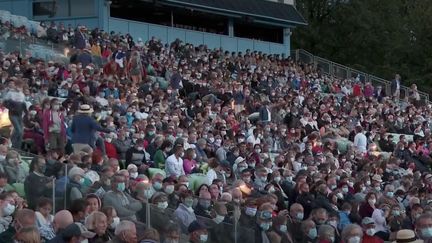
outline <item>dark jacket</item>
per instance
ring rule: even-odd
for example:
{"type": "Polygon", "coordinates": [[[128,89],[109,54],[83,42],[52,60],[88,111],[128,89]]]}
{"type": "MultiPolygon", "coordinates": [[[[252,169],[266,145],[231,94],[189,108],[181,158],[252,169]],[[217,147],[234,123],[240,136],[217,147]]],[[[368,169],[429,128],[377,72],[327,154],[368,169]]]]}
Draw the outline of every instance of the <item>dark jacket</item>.
{"type": "Polygon", "coordinates": [[[87,144],[91,146],[93,146],[95,142],[95,131],[99,131],[107,133],[111,132],[110,130],[102,127],[91,117],[87,115],[83,114],[78,114],[73,117],[71,128],[72,134],[72,144],[77,143],[87,144]]]}
{"type": "Polygon", "coordinates": [[[50,198],[52,194],[50,189],[49,189],[45,186],[51,179],[45,176],[39,176],[33,172],[29,174],[24,183],[24,188],[26,195],[28,203],[29,208],[34,209],[35,211],[37,204],[37,200],[41,197],[46,197],[50,198]]]}
{"type": "Polygon", "coordinates": [[[262,121],[268,121],[270,118],[270,114],[268,110],[266,109],[270,109],[269,110],[271,109],[265,106],[262,106],[259,110],[259,120],[262,121]]]}
{"type": "Polygon", "coordinates": [[[127,150],[126,155],[126,166],[128,166],[130,164],[134,164],[138,167],[142,165],[142,164],[146,164],[145,151],[143,150],[140,151],[135,148],[136,147],[131,147],[127,150]]]}
{"type": "Polygon", "coordinates": [[[14,238],[13,240],[15,233],[16,235],[16,231],[14,227],[12,226],[11,225],[8,229],[0,234],[0,242],[14,242],[14,238]]]}

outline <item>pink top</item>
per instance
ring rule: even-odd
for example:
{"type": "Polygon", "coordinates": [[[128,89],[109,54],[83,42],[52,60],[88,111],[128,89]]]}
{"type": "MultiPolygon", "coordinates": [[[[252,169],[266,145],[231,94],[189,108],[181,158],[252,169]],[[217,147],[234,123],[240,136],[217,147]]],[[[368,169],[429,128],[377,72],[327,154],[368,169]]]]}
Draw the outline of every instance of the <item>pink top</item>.
{"type": "MultiPolygon", "coordinates": [[[[42,122],[42,126],[44,133],[44,138],[47,139],[49,138],[49,127],[53,125],[54,121],[51,110],[44,110],[43,113],[42,118],[43,116],[42,122]]],[[[60,131],[62,136],[66,137],[66,130],[64,124],[64,117],[63,112],[60,112],[59,110],[60,126],[60,131]]]]}
{"type": "Polygon", "coordinates": [[[185,158],[183,161],[183,167],[185,174],[191,174],[193,169],[195,169],[197,166],[197,162],[194,160],[193,159],[191,160],[185,158]]]}

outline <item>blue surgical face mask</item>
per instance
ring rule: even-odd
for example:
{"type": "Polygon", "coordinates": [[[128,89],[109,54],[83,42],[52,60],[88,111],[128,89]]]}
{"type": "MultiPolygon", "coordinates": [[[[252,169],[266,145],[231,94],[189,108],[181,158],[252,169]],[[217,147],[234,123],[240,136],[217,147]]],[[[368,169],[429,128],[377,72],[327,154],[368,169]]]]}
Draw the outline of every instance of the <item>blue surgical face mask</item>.
{"type": "Polygon", "coordinates": [[[125,189],[125,183],[123,182],[119,183],[117,185],[117,190],[123,192],[125,189]]]}
{"type": "Polygon", "coordinates": [[[429,228],[425,228],[421,230],[421,235],[423,239],[431,239],[432,237],[432,227],[427,227],[429,228]]]}
{"type": "Polygon", "coordinates": [[[162,183],[160,182],[155,182],[153,185],[154,189],[159,190],[162,188],[162,183]]]}
{"type": "Polygon", "coordinates": [[[315,239],[317,236],[317,229],[315,228],[311,228],[308,232],[308,237],[311,239],[315,239]]]}
{"type": "Polygon", "coordinates": [[[272,223],[270,222],[264,222],[266,223],[261,223],[260,226],[262,230],[266,231],[270,228],[272,223]]]}
{"type": "Polygon", "coordinates": [[[280,225],[279,230],[282,232],[287,232],[287,225],[280,225]]]}
{"type": "Polygon", "coordinates": [[[299,220],[303,220],[304,216],[304,213],[302,212],[296,214],[296,219],[299,220]]]}

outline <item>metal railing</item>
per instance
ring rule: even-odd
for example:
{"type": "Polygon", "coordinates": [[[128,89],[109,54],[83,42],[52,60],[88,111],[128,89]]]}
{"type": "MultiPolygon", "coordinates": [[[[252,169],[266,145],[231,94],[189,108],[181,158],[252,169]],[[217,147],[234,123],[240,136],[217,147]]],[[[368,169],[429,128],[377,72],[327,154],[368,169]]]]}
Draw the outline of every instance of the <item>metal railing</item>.
{"type": "MultiPolygon", "coordinates": [[[[295,58],[296,61],[300,61],[305,63],[309,63],[313,64],[316,68],[320,69],[322,73],[335,78],[343,79],[358,78],[362,81],[367,82],[371,82],[375,86],[381,85],[383,89],[387,95],[391,95],[391,82],[389,81],[361,71],[348,67],[314,55],[307,51],[302,49],[291,50],[291,57],[295,58]]],[[[409,95],[410,88],[406,86],[400,85],[400,98],[403,99],[409,95]]],[[[425,92],[418,91],[421,99],[427,103],[429,102],[429,94],[425,92]]]]}

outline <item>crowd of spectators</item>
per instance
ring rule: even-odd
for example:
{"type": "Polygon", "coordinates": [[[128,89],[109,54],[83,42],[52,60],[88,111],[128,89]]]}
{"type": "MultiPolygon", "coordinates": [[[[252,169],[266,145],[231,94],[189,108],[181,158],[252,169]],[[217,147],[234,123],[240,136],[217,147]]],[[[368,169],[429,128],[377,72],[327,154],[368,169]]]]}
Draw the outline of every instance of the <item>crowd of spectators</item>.
{"type": "MultiPolygon", "coordinates": [[[[60,27],[61,35],[49,31],[38,37],[60,42],[66,32],[70,49],[70,64],[41,60],[15,53],[0,52],[1,82],[0,89],[12,128],[4,127],[0,156],[0,242],[191,242],[234,242],[279,243],[327,242],[362,243],[391,241],[402,242],[432,242],[432,221],[431,122],[431,105],[421,101],[414,86],[410,95],[400,99],[400,75],[395,76],[389,95],[380,87],[357,78],[342,80],[324,75],[311,64],[297,62],[290,57],[251,51],[235,53],[188,44],[179,40],[166,44],[155,38],[135,41],[131,36],[86,29],[83,25],[72,31],[60,27]],[[23,160],[21,149],[35,153],[30,162],[23,160]]],[[[4,22],[1,27],[2,37],[7,32],[16,33],[18,29],[4,22]]],[[[20,35],[29,35],[20,27],[20,35]]],[[[58,30],[55,24],[48,27],[58,30]]]]}

